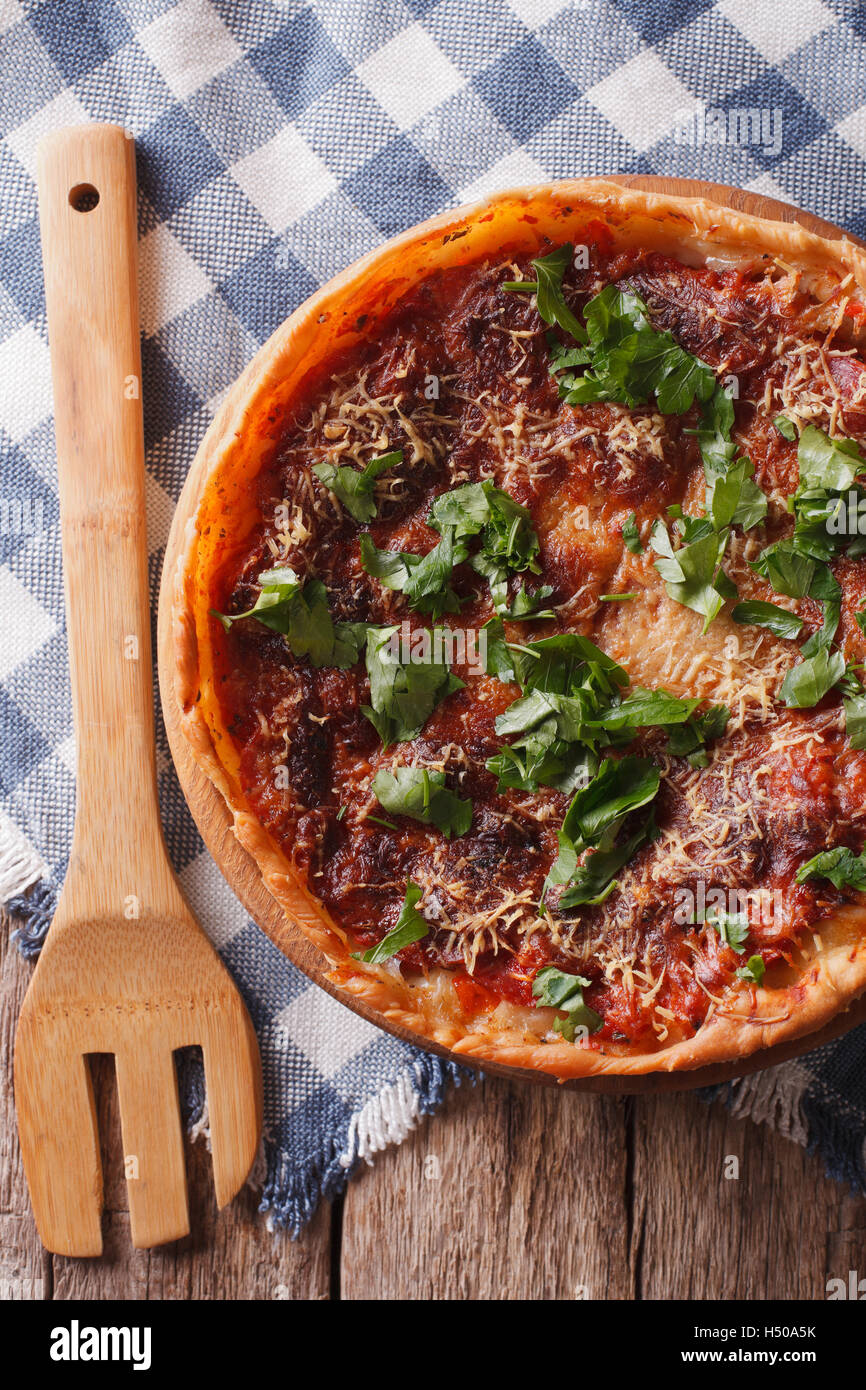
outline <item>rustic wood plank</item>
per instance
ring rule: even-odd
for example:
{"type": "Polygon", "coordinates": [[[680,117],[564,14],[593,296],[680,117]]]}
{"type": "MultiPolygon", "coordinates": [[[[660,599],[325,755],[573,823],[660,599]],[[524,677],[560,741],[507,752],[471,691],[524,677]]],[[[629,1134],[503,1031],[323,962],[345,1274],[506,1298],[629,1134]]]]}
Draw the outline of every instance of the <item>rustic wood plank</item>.
{"type": "Polygon", "coordinates": [[[629,1260],[627,1209],[626,1102],[611,1097],[587,1096],[491,1078],[475,1088],[466,1085],[439,1115],[425,1122],[406,1143],[379,1156],[374,1166],[351,1183],[345,1198],[341,1263],[341,1297],[349,1299],[528,1299],[630,1297],[634,1289],[629,1260]]]}
{"type": "Polygon", "coordinates": [[[51,1297],[51,1264],[39,1241],[29,1204],[29,1199],[17,1139],[13,1092],[12,1055],[15,1026],[31,971],[9,939],[10,927],[7,915],[0,913],[0,1046],[3,1050],[0,1068],[0,1299],[39,1299],[51,1297]]]}
{"type": "Polygon", "coordinates": [[[722,1105],[704,1106],[695,1096],[635,1097],[634,1200],[635,1247],[639,1252],[636,1290],[647,1299],[825,1299],[827,1278],[846,1277],[849,1268],[866,1275],[866,1197],[854,1196],[842,1185],[824,1177],[820,1160],[761,1123],[733,1118],[722,1105]],[[738,1160],[739,1178],[725,1178],[725,1170],[732,1158],[738,1160]]]}

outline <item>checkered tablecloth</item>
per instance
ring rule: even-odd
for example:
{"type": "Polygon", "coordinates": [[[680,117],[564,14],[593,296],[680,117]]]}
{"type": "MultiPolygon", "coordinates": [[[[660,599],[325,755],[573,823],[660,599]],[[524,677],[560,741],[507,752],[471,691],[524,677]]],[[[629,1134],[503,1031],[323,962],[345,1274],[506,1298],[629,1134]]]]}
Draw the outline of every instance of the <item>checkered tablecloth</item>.
{"type": "MultiPolygon", "coordinates": [[[[74,749],[68,688],[49,370],[34,174],[37,139],[56,126],[92,120],[121,122],[137,140],[148,518],[154,588],[172,512],[193,454],[225,390],[276,325],[326,278],[389,236],[441,209],[503,186],[565,176],[639,172],[708,178],[782,197],[863,234],[866,220],[866,7],[855,0],[571,0],[237,0],[0,0],[0,795],[0,896],[21,918],[20,946],[32,954],[45,928],[68,853],[74,800],[74,749]],[[737,125],[737,115],[756,111],[765,123],[737,125]]],[[[259,1033],[265,1068],[267,1173],[262,1201],[276,1223],[299,1228],[323,1192],[337,1191],[358,1161],[406,1134],[421,1112],[436,1106],[455,1070],[388,1038],[311,986],[247,919],[205,852],[177,787],[163,732],[159,732],[159,780],[167,839],[186,892],[245,994],[259,1033]]],[[[843,1041],[731,1090],[730,1103],[823,1150],[833,1172],[864,1183],[866,1037],[861,1029],[843,1041]]],[[[194,1102],[200,1085],[194,1065],[185,1071],[194,1102]]]]}

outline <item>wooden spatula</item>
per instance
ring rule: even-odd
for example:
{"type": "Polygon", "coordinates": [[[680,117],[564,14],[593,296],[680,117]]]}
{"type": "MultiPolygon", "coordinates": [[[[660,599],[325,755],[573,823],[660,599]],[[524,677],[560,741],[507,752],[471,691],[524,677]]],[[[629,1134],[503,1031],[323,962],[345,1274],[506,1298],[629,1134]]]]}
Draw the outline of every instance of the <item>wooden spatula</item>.
{"type": "Polygon", "coordinates": [[[136,268],[135,156],[133,142],[119,126],[95,125],[63,129],[44,140],[40,148],[38,184],[54,394],[70,662],[78,761],[75,829],[68,873],[46,943],[22,1008],[15,1045],[15,1093],[23,1159],[39,1233],[48,1250],[72,1256],[101,1253],[102,1174],[94,1101],[86,1055],[114,1053],[133,1243],[148,1248],[188,1233],[188,1207],[174,1050],[195,1043],[203,1048],[216,1192],[221,1207],[241,1188],[255,1157],[261,1122],[260,1064],[253,1026],[234,984],[185,902],[167,857],[159,822],[155,772],[136,268]]]}

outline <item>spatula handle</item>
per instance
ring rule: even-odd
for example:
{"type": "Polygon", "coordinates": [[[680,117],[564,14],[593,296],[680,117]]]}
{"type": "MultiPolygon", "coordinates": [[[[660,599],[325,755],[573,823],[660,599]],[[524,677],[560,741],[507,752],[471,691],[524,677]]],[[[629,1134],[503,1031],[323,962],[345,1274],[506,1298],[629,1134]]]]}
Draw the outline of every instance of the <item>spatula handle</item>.
{"type": "Polygon", "coordinates": [[[82,869],[92,883],[94,870],[105,884],[106,908],[117,910],[117,893],[135,894],[124,865],[113,862],[119,844],[138,845],[153,839],[156,811],[138,304],[134,143],[119,126],[94,124],[62,129],[45,138],[39,149],[38,190],[53,383],[70,665],[78,759],[76,825],[70,874],[82,869]]]}

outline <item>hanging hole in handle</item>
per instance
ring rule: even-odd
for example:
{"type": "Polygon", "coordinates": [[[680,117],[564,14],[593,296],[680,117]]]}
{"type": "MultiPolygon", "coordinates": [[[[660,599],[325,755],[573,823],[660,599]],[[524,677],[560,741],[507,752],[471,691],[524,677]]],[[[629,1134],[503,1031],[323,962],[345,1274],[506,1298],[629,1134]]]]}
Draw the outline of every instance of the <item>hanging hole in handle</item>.
{"type": "Polygon", "coordinates": [[[99,202],[100,196],[98,190],[91,184],[83,183],[74,186],[69,193],[69,202],[73,209],[82,213],[92,211],[99,202]]]}

